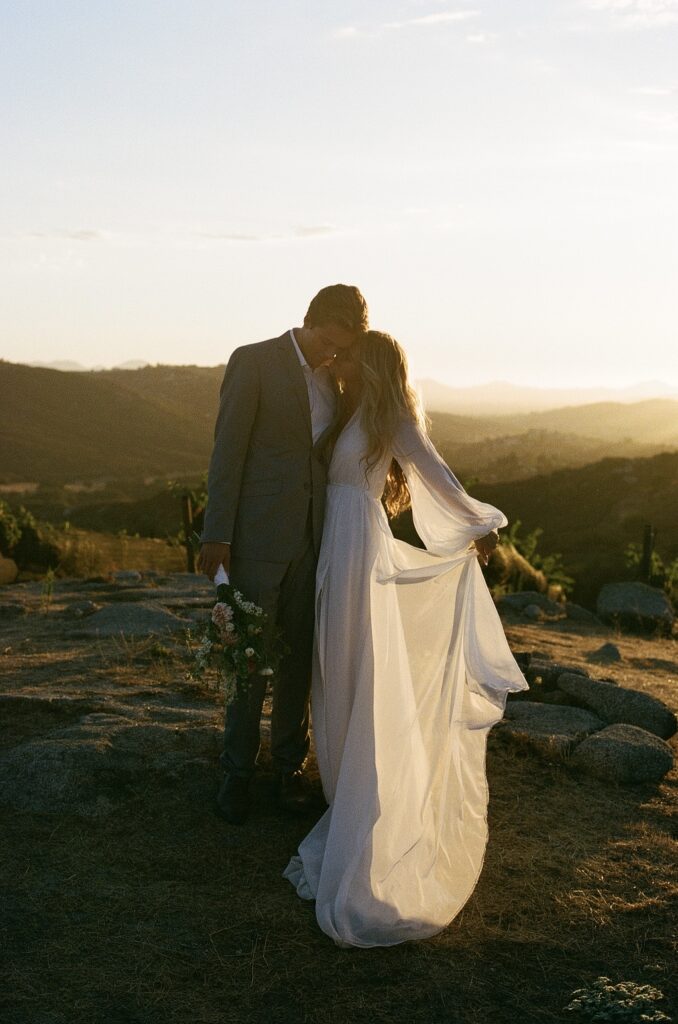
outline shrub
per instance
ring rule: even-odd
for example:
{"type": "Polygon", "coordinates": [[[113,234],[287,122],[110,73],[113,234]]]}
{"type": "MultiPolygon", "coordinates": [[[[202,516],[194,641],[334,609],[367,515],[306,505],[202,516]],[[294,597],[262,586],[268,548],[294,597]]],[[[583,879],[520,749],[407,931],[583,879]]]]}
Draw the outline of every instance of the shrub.
{"type": "Polygon", "coordinates": [[[21,535],[21,530],[16,518],[9,505],[5,501],[0,501],[0,554],[8,557],[19,540],[21,535]]]}
{"type": "Polygon", "coordinates": [[[653,1005],[664,998],[663,992],[649,985],[640,985],[631,981],[621,982],[613,986],[609,978],[600,976],[588,987],[579,989],[573,992],[571,1001],[565,1010],[592,1024],[601,1024],[606,1021],[615,1024],[641,1024],[641,1022],[670,1022],[670,1018],[653,1005]]]}
{"type": "Polygon", "coordinates": [[[562,594],[568,594],[572,592],[575,583],[574,579],[567,574],[561,554],[557,553],[545,555],[537,550],[540,538],[543,532],[539,526],[522,538],[519,533],[522,523],[521,519],[516,519],[500,536],[501,543],[511,545],[536,569],[541,571],[547,579],[550,586],[558,588],[562,594]]]}
{"type": "Polygon", "coordinates": [[[16,520],[21,534],[12,551],[12,556],[20,567],[35,566],[33,567],[56,568],[59,562],[60,555],[55,529],[48,524],[39,523],[27,509],[21,506],[16,514],[16,520]]]}
{"type": "MultiPolygon", "coordinates": [[[[659,554],[653,550],[652,552],[650,570],[651,584],[663,588],[669,597],[674,603],[678,603],[678,557],[669,563],[665,563],[659,554]]],[[[627,568],[637,571],[642,563],[642,546],[637,543],[630,543],[625,550],[625,559],[627,568]]]]}

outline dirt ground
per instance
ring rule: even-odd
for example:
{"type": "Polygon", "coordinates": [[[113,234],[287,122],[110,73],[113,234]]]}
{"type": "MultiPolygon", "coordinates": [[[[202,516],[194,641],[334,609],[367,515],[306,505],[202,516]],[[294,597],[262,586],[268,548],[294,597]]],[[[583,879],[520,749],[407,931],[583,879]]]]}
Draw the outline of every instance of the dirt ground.
{"type": "MultiPolygon", "coordinates": [[[[315,761],[309,765],[318,800],[312,813],[290,818],[275,806],[267,748],[263,746],[251,817],[242,828],[230,827],[213,813],[219,762],[197,765],[191,778],[177,783],[150,775],[123,789],[112,813],[97,818],[24,810],[4,804],[0,812],[2,971],[0,981],[0,1018],[4,1024],[310,1024],[481,1024],[577,1020],[564,1011],[573,990],[605,974],[614,982],[630,980],[659,987],[667,998],[658,1005],[669,1016],[678,1003],[678,974],[675,970],[677,768],[658,785],[615,786],[576,774],[566,763],[550,764],[500,743],[491,733],[488,746],[490,840],[479,885],[461,914],[440,935],[423,942],[367,951],[337,949],[316,925],[312,904],[300,901],[280,872],[323,808],[315,761]]],[[[29,715],[21,702],[4,702],[0,754],[54,727],[48,697],[150,701],[170,693],[222,719],[219,693],[186,680],[186,661],[180,649],[143,639],[75,639],[65,631],[58,598],[46,609],[33,594],[31,613],[0,621],[0,697],[44,697],[29,715]]],[[[568,623],[505,626],[513,650],[533,652],[653,694],[678,710],[678,645],[676,639],[643,639],[568,623]],[[591,666],[586,657],[608,639],[618,644],[623,660],[603,669],[591,666]]]]}

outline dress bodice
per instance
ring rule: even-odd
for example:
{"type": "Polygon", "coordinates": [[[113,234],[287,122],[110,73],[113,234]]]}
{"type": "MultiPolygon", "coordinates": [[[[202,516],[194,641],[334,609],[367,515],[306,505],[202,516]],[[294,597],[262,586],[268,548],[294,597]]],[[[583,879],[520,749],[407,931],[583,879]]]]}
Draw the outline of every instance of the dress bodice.
{"type": "Polygon", "coordinates": [[[335,445],[329,470],[328,483],[355,487],[366,492],[377,501],[381,498],[392,456],[388,451],[380,460],[366,471],[364,456],[368,447],[368,438],[360,418],[360,409],[357,409],[340,434],[335,445]]]}
{"type": "Polygon", "coordinates": [[[429,551],[440,554],[449,554],[467,547],[469,543],[508,523],[500,510],[469,495],[437,451],[423,428],[412,417],[403,417],[390,447],[381,459],[367,470],[364,457],[368,447],[368,438],[361,421],[361,410],[359,406],[338,437],[330,464],[328,484],[355,487],[378,502],[381,497],[392,458],[396,459],[403,470],[411,496],[414,521],[418,533],[429,551]]]}

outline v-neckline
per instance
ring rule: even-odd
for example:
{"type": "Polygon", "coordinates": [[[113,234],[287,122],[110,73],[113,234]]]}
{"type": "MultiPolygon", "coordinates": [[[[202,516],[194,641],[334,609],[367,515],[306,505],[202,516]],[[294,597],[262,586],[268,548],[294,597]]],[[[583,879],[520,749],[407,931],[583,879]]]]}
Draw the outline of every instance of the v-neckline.
{"type": "Polygon", "coordinates": [[[341,429],[340,434],[344,433],[352,423],[356,417],[361,407],[360,403],[359,403],[352,414],[341,429]]]}

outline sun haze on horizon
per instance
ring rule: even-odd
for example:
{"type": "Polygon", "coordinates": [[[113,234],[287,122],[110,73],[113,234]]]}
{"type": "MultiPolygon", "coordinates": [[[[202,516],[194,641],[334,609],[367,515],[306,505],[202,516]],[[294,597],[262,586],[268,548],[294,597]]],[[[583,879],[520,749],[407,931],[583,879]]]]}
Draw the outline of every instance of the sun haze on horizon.
{"type": "Polygon", "coordinates": [[[216,2],[114,5],[95,0],[84,6],[4,5],[2,41],[2,140],[0,249],[5,287],[1,358],[16,362],[77,361],[88,367],[142,360],[151,363],[218,365],[237,345],[273,336],[300,322],[311,297],[321,286],[338,281],[357,284],[367,297],[372,325],[393,333],[408,350],[413,376],[462,387],[501,379],[539,387],[625,387],[653,379],[678,388],[675,348],[675,268],[678,264],[678,76],[675,71],[678,0],[649,5],[639,0],[566,0],[509,10],[497,0],[462,5],[432,0],[375,0],[311,6],[289,1],[265,8],[216,2]]]}

